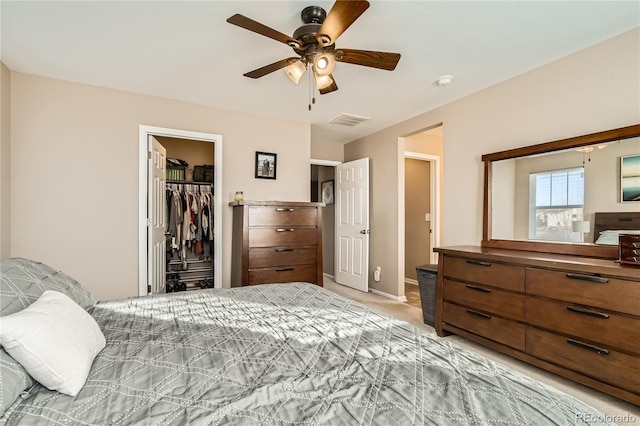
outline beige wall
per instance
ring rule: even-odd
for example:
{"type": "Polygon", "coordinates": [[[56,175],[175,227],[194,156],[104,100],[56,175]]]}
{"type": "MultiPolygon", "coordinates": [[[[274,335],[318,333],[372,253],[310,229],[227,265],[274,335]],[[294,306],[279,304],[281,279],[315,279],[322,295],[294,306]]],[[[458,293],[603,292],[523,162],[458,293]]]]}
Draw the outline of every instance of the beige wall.
{"type": "Polygon", "coordinates": [[[339,143],[324,142],[316,141],[311,142],[311,158],[314,159],[336,161],[344,162],[344,145],[339,143]]]}
{"type": "Polygon", "coordinates": [[[459,100],[345,145],[345,161],[368,156],[372,158],[371,223],[371,271],[378,265],[382,267],[383,277],[379,284],[370,280],[372,288],[396,295],[400,294],[398,271],[399,260],[394,254],[398,252],[398,236],[399,164],[404,151],[398,148],[398,138],[443,122],[444,169],[443,214],[444,237],[442,245],[479,244],[482,236],[483,170],[481,160],[482,154],[640,123],[640,28],[634,30],[459,100]]]}
{"type": "Polygon", "coordinates": [[[138,133],[140,124],[223,135],[223,223],[222,236],[223,254],[222,281],[228,285],[230,277],[231,208],[227,206],[236,190],[244,190],[245,199],[309,201],[310,128],[308,124],[267,118],[160,98],[16,73],[11,74],[12,103],[11,108],[11,201],[12,229],[10,255],[40,260],[66,272],[80,281],[100,300],[137,295],[138,259],[138,133]],[[278,153],[278,180],[254,179],[255,150],[278,153]]]}
{"type": "Polygon", "coordinates": [[[10,217],[10,199],[11,195],[10,190],[11,174],[10,151],[10,121],[11,117],[10,110],[11,86],[10,72],[6,66],[0,62],[0,259],[10,257],[11,222],[10,217]]]}
{"type": "Polygon", "coordinates": [[[157,141],[167,150],[167,157],[180,159],[187,162],[188,166],[185,172],[185,180],[189,181],[193,181],[193,167],[199,165],[215,165],[214,143],[209,142],[168,137],[156,136],[157,141]]]}
{"type": "Polygon", "coordinates": [[[430,245],[429,222],[425,221],[425,214],[430,212],[430,162],[406,158],[405,163],[405,277],[417,281],[416,267],[430,263],[430,245]]]}

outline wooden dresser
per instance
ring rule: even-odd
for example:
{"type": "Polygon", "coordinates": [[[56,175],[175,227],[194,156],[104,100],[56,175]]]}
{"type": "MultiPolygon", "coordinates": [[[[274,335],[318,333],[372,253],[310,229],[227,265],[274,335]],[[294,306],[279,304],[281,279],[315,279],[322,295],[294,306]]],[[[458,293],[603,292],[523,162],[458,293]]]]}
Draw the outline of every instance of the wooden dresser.
{"type": "Polygon", "coordinates": [[[231,282],[232,287],[258,284],[292,282],[308,282],[323,286],[322,237],[322,203],[266,201],[234,201],[229,204],[233,209],[232,263],[231,282]]]}
{"type": "Polygon", "coordinates": [[[640,404],[640,268],[622,265],[610,260],[471,246],[461,246],[435,249],[439,254],[438,281],[436,307],[436,331],[441,336],[454,333],[557,374],[636,404],[640,404]]]}

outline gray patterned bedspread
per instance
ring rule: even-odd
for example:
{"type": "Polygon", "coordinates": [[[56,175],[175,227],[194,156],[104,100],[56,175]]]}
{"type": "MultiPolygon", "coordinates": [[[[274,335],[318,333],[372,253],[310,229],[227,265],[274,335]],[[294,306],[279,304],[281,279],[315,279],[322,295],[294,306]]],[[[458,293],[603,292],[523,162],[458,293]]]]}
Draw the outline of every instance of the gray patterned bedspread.
{"type": "Polygon", "coordinates": [[[74,398],[37,386],[10,408],[2,423],[40,425],[241,425],[355,425],[489,424],[494,425],[601,424],[604,415],[570,397],[413,326],[314,285],[293,283],[159,295],[99,303],[92,312],[107,338],[107,347],[97,356],[83,390],[74,398]]]}

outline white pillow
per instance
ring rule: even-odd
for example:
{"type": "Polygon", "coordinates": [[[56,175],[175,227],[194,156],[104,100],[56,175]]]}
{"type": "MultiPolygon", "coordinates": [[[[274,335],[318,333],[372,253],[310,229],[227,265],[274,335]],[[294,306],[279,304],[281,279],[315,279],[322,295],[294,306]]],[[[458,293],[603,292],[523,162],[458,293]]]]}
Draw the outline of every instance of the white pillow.
{"type": "Polygon", "coordinates": [[[0,318],[0,343],[9,354],[36,380],[48,388],[74,397],[84,385],[95,356],[106,346],[105,338],[95,320],[81,307],[66,295],[57,291],[47,290],[33,303],[23,310],[0,318]]]}

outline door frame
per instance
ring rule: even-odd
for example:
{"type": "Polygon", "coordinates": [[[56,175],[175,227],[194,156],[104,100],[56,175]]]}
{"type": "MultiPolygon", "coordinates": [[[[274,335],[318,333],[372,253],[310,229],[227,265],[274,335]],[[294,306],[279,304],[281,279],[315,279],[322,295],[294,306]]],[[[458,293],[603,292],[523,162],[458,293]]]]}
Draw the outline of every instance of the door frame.
{"type": "Polygon", "coordinates": [[[215,231],[214,244],[214,288],[222,288],[222,174],[222,135],[144,125],[139,125],[139,201],[138,212],[139,219],[138,230],[139,234],[138,247],[138,292],[140,296],[148,294],[147,290],[148,280],[148,255],[147,251],[148,231],[147,205],[148,201],[148,136],[160,136],[209,142],[214,143],[214,159],[215,163],[214,172],[215,176],[214,195],[214,227],[215,231]]]}

